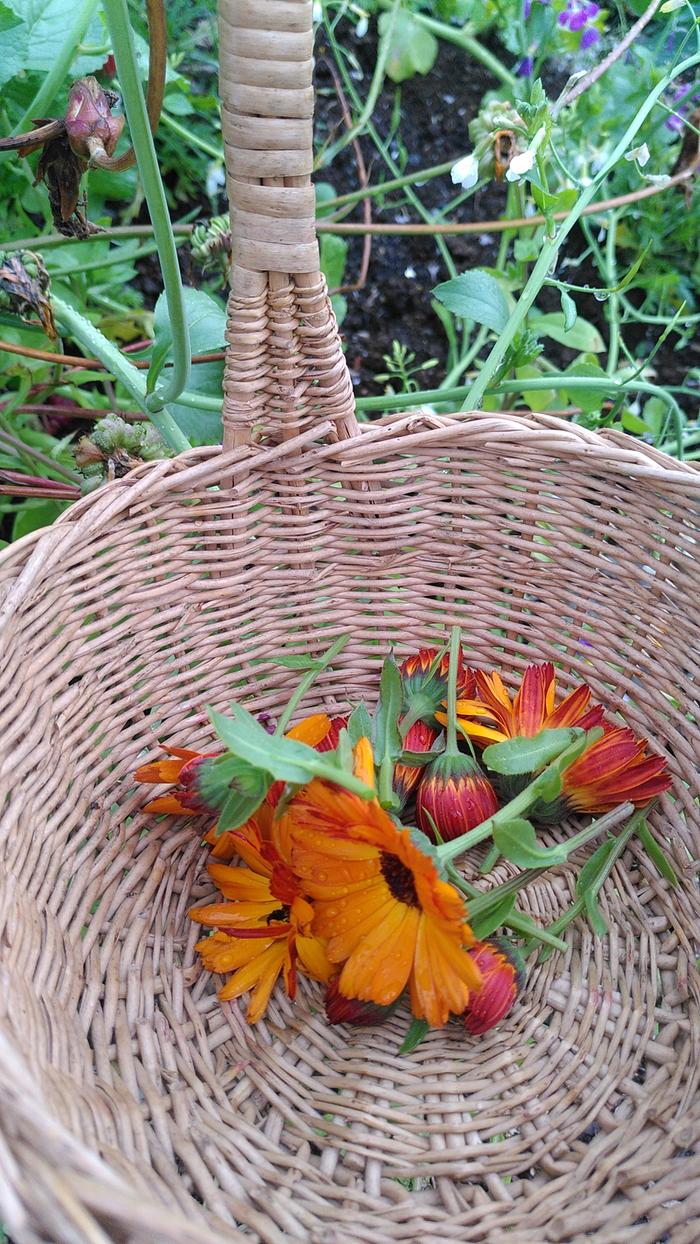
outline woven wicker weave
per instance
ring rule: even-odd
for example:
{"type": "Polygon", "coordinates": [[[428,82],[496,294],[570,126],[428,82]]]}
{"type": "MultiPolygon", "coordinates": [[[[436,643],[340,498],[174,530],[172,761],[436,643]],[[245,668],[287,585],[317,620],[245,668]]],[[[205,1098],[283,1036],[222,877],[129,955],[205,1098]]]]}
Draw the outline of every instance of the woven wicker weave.
{"type": "MultiPolygon", "coordinates": [[[[348,377],[317,266],[310,170],[310,4],[296,0],[222,0],[222,90],[236,245],[226,397],[227,453],[208,449],[145,466],[77,504],[54,527],[17,543],[0,559],[0,1217],[15,1244],[156,1244],[464,1242],[694,1244],[700,1234],[697,927],[699,634],[697,545],[700,474],[623,436],[592,434],[544,416],[402,417],[356,431],[348,377]],[[676,783],[653,820],[683,881],[673,893],[633,842],[601,894],[610,933],[598,942],[582,923],[569,930],[569,951],[533,969],[527,993],[498,1031],[472,1040],[453,1027],[431,1034],[412,1056],[396,1058],[405,1013],[378,1030],[329,1029],[319,1012],[319,987],[306,983],[294,1008],[278,991],[265,1021],[250,1029],[239,1004],[219,1005],[215,980],[198,966],[187,908],[210,893],[198,834],[204,824],[146,817],[131,773],[163,741],[196,746],[212,741],[204,706],[226,707],[233,696],[275,713],[295,679],[273,662],[275,652],[321,651],[336,634],[353,634],[336,671],[326,674],[306,707],[343,708],[346,691],[375,698],[378,665],[389,641],[402,653],[441,637],[454,621],[462,625],[472,660],[516,672],[534,658],[560,661],[564,686],[581,679],[667,752],[676,783]]],[[[566,867],[532,885],[522,902],[539,921],[552,920],[570,900],[575,873],[566,867]]]]}

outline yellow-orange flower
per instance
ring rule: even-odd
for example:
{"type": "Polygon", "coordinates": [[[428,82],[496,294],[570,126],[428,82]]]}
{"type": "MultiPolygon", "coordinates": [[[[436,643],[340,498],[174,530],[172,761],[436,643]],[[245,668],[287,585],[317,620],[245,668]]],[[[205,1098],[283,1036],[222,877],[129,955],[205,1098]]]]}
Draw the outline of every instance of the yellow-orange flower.
{"type": "MultiPolygon", "coordinates": [[[[444,1026],[450,1013],[461,1014],[468,1004],[470,990],[479,987],[481,978],[477,967],[464,949],[474,943],[460,892],[440,878],[434,861],[412,842],[410,831],[396,826],[377,801],[366,801],[317,778],[295,796],[285,816],[292,869],[315,906],[314,932],[328,940],[327,951],[330,961],[343,965],[338,984],[343,995],[387,1006],[409,985],[413,1012],[433,1026],[444,1026]]],[[[356,749],[355,773],[367,782],[372,782],[374,770],[369,742],[361,740],[356,749]]]]}
{"type": "MultiPolygon", "coordinates": [[[[579,812],[604,813],[630,800],[636,807],[643,807],[671,787],[671,779],[664,757],[647,752],[647,740],[637,738],[629,728],[616,726],[604,721],[604,736],[587,749],[562,775],[562,798],[566,808],[579,812]]],[[[537,811],[541,819],[545,820],[541,806],[537,811]]]]}
{"type": "Polygon", "coordinates": [[[196,947],[207,970],[234,974],[218,994],[222,1000],[232,999],[252,990],[247,1019],[254,1024],[265,1012],[273,989],[281,973],[289,998],[295,997],[297,967],[317,981],[328,982],[334,970],[328,959],[323,941],[312,931],[313,911],[274,841],[266,841],[254,817],[241,828],[226,835],[246,866],[233,866],[216,861],[208,866],[208,871],[226,901],[192,909],[189,914],[192,919],[217,931],[213,935],[200,941],[196,947]]]}
{"type": "MultiPolygon", "coordinates": [[[[487,674],[479,670],[475,671],[476,694],[475,699],[457,699],[457,721],[461,729],[478,743],[488,744],[501,742],[514,737],[535,737],[542,729],[575,726],[588,730],[602,723],[603,709],[599,706],[590,706],[591,691],[585,684],[580,685],[556,706],[556,677],[552,662],[540,665],[531,665],[526,668],[518,691],[512,699],[498,672],[487,674]]],[[[437,718],[444,724],[446,720],[445,713],[438,713],[437,718]]]]}

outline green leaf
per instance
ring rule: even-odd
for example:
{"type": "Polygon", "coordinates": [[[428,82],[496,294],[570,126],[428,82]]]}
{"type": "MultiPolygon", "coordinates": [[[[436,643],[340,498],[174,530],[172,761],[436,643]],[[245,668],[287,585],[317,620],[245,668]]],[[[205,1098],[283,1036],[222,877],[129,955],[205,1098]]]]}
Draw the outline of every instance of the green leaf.
{"type": "Polygon", "coordinates": [[[678,883],[678,878],[667,856],[653,835],[646,821],[642,821],[637,828],[636,833],[646,852],[662,877],[675,887],[678,883]]]}
{"type": "Polygon", "coordinates": [[[271,659],[277,664],[289,669],[303,671],[319,671],[324,668],[322,661],[308,656],[296,655],[281,655],[275,654],[271,659]]]}
{"type": "Polygon", "coordinates": [[[574,299],[565,290],[561,290],[560,298],[564,329],[568,333],[575,325],[577,318],[577,308],[574,299]]]}
{"type": "Polygon", "coordinates": [[[199,767],[197,775],[197,788],[202,797],[214,808],[222,809],[230,794],[231,784],[241,763],[238,758],[230,755],[204,760],[199,767]]]}
{"type": "Polygon", "coordinates": [[[489,769],[503,775],[511,775],[535,773],[553,761],[578,738],[583,736],[583,732],[576,727],[566,728],[544,729],[537,736],[530,738],[518,736],[500,743],[490,745],[483,751],[483,760],[489,769]]]}
{"type": "Polygon", "coordinates": [[[348,251],[348,243],[344,237],[333,234],[322,234],[320,240],[320,255],[321,269],[330,288],[339,286],[343,283],[348,251]]]}
{"type": "Polygon", "coordinates": [[[615,838],[609,838],[598,847],[582,867],[577,878],[575,891],[577,898],[584,898],[588,892],[597,893],[606,875],[607,866],[616,846],[615,838]]]}
{"type": "Polygon", "coordinates": [[[522,397],[532,411],[544,411],[551,406],[557,395],[555,390],[551,389],[544,390],[527,388],[526,380],[533,378],[540,378],[545,374],[537,362],[515,367],[515,375],[517,379],[521,379],[525,382],[522,389],[522,397]]]}
{"type": "Polygon", "coordinates": [[[380,765],[386,759],[396,760],[402,749],[402,744],[398,721],[402,706],[402,686],[399,668],[393,656],[389,655],[385,660],[382,669],[379,701],[374,721],[374,734],[373,739],[376,763],[380,765]]]}
{"type": "Polygon", "coordinates": [[[345,787],[365,798],[374,798],[374,791],[341,767],[336,752],[321,753],[299,741],[269,734],[253,715],[236,703],[231,706],[232,718],[225,717],[214,709],[208,709],[210,718],[218,735],[233,754],[264,773],[270,774],[274,779],[301,785],[316,776],[345,787]]]}
{"type": "Polygon", "coordinates": [[[605,344],[596,327],[586,320],[576,316],[575,303],[570,299],[574,307],[574,321],[567,327],[564,311],[531,315],[528,320],[528,326],[536,333],[550,338],[560,344],[582,353],[601,353],[605,348],[605,344]]]}
{"type": "Polygon", "coordinates": [[[550,803],[557,799],[561,793],[562,787],[562,777],[560,773],[555,770],[543,777],[538,788],[538,802],[546,803],[550,803]]]}
{"type": "Polygon", "coordinates": [[[442,750],[419,752],[409,751],[403,750],[398,757],[400,763],[407,766],[416,768],[425,766],[441,756],[443,754],[442,750]]]}
{"type": "Polygon", "coordinates": [[[542,847],[538,844],[533,826],[530,822],[522,818],[514,818],[504,824],[495,826],[493,832],[493,841],[503,856],[519,868],[536,868],[553,866],[564,862],[569,854],[565,843],[549,848],[542,847]]]}
{"type": "Polygon", "coordinates": [[[373,727],[372,720],[365,704],[362,700],[349,716],[347,728],[349,736],[353,746],[357,744],[361,738],[371,739],[373,727]]]}
{"type": "Polygon", "coordinates": [[[484,325],[497,333],[502,331],[509,317],[508,303],[499,283],[490,274],[478,269],[474,269],[435,287],[432,293],[447,309],[460,318],[484,325]]]}
{"type": "Polygon", "coordinates": [[[15,515],[12,527],[12,539],[16,540],[41,528],[49,526],[65,508],[65,503],[53,500],[25,501],[15,515]]]}
{"type": "MultiPolygon", "coordinates": [[[[7,0],[3,7],[8,7],[21,22],[26,42],[26,50],[22,66],[23,70],[45,72],[52,68],[56,60],[57,48],[75,22],[76,5],[74,0],[7,0]]],[[[75,77],[102,67],[105,57],[104,51],[79,55],[73,62],[72,67],[75,77]]],[[[104,29],[96,14],[92,19],[83,40],[84,46],[102,46],[104,39],[104,29]]],[[[0,60],[4,72],[5,47],[4,40],[0,35],[0,60]]],[[[18,35],[20,29],[16,26],[9,35],[18,35]]]]}
{"type": "MultiPolygon", "coordinates": [[[[192,354],[209,353],[225,346],[226,311],[224,305],[203,291],[185,286],[183,292],[192,354]]],[[[220,442],[222,433],[221,416],[218,412],[202,411],[175,402],[167,407],[181,429],[195,446],[220,442]]],[[[221,397],[224,365],[222,361],[193,365],[191,386],[199,395],[221,397]]],[[[156,303],[154,321],[154,350],[160,351],[165,343],[171,349],[172,337],[169,315],[165,295],[161,294],[156,303]]]]}
{"type": "MultiPolygon", "coordinates": [[[[394,83],[399,83],[413,76],[417,72],[423,74],[428,73],[433,66],[438,52],[438,43],[434,36],[419,23],[413,14],[405,10],[399,10],[395,16],[386,68],[387,75],[394,83]]],[[[392,14],[384,13],[379,18],[378,25],[379,33],[383,38],[391,27],[392,14]]]]}
{"type": "MultiPolygon", "coordinates": [[[[571,404],[579,406],[585,414],[600,410],[601,405],[608,395],[604,389],[597,389],[577,388],[575,383],[576,377],[587,378],[595,378],[609,380],[606,372],[597,364],[582,362],[575,362],[567,369],[565,374],[572,377],[567,383],[565,392],[571,404]]],[[[611,383],[611,389],[615,386],[611,383]]]]}
{"type": "Polygon", "coordinates": [[[516,896],[511,894],[499,898],[495,895],[493,905],[480,913],[471,923],[472,930],[476,938],[480,940],[488,936],[507,922],[515,904],[516,896]]]}
{"type": "Polygon", "coordinates": [[[262,786],[260,794],[248,794],[238,791],[232,791],[222,809],[216,827],[216,834],[217,838],[225,832],[235,829],[244,824],[256,812],[265,796],[266,789],[262,786]]]}
{"type": "Polygon", "coordinates": [[[336,752],[340,767],[348,771],[352,771],[354,758],[353,751],[353,746],[347,729],[341,729],[339,733],[338,742],[336,752]]]}
{"type": "Polygon", "coordinates": [[[424,1019],[413,1018],[398,1052],[401,1055],[407,1054],[413,1051],[422,1041],[429,1030],[429,1023],[424,1019]]]}
{"type": "Polygon", "coordinates": [[[589,889],[584,896],[584,900],[587,916],[592,929],[596,937],[601,938],[607,933],[608,929],[607,923],[603,916],[597,901],[596,894],[589,889]]]}
{"type": "Polygon", "coordinates": [[[15,12],[4,3],[0,3],[0,86],[11,80],[25,67],[28,57],[29,32],[27,26],[15,12]]]}

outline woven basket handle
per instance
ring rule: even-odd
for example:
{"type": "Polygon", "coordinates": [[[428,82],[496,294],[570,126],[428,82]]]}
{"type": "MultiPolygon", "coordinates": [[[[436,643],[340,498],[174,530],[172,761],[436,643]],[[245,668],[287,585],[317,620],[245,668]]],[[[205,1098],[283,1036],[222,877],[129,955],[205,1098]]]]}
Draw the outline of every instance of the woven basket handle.
{"type": "Polygon", "coordinates": [[[224,382],[224,449],[229,449],[263,435],[275,441],[290,439],[314,422],[333,422],[337,439],[356,431],[352,385],[320,266],[315,229],[315,196],[310,177],[313,159],[312,0],[219,0],[222,118],[232,234],[231,292],[228,307],[227,352],[224,382]]]}

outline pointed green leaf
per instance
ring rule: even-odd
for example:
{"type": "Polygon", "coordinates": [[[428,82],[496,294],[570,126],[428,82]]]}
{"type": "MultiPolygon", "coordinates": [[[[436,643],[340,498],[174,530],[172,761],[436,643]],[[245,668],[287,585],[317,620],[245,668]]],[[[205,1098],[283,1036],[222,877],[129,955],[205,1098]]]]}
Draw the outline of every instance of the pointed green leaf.
{"type": "Polygon", "coordinates": [[[349,717],[347,727],[348,733],[353,746],[357,744],[361,738],[366,738],[371,739],[373,726],[372,720],[364,702],[362,700],[352,712],[349,717]]]}
{"type": "Polygon", "coordinates": [[[551,866],[562,863],[567,859],[568,851],[565,844],[559,844],[550,848],[543,847],[538,844],[533,826],[530,822],[522,818],[515,818],[503,824],[494,826],[493,835],[494,843],[504,857],[520,868],[538,868],[551,866]]]}
{"type": "Polygon", "coordinates": [[[480,940],[488,936],[501,926],[505,924],[513,909],[516,897],[515,895],[507,895],[500,898],[496,898],[492,906],[488,908],[472,921],[472,930],[476,938],[480,940]]]}
{"type": "Polygon", "coordinates": [[[606,875],[608,862],[615,851],[616,843],[615,838],[609,838],[598,847],[582,867],[578,875],[576,883],[576,897],[585,899],[587,893],[597,893],[606,875]]]}
{"type": "Polygon", "coordinates": [[[429,1025],[427,1021],[422,1019],[413,1018],[405,1037],[399,1049],[398,1054],[403,1055],[412,1052],[421,1042],[429,1030],[429,1025]]]}
{"type": "Polygon", "coordinates": [[[497,332],[501,332],[505,326],[509,316],[508,302],[499,283],[491,274],[479,269],[474,269],[438,285],[432,291],[435,298],[457,317],[483,325],[497,332]]]}
{"type": "Polygon", "coordinates": [[[276,654],[271,658],[276,664],[292,670],[307,671],[318,671],[324,668],[322,663],[318,660],[307,656],[295,655],[280,655],[276,654]]]}
{"type": "Polygon", "coordinates": [[[608,925],[601,912],[595,893],[589,889],[584,896],[584,901],[586,909],[586,913],[591,927],[596,937],[601,938],[608,932],[608,925]]]}
{"type": "Polygon", "coordinates": [[[534,773],[553,761],[579,737],[583,737],[583,732],[577,728],[543,729],[537,736],[530,738],[519,736],[487,747],[483,753],[483,760],[489,769],[503,775],[510,775],[534,773]]]}
{"type": "Polygon", "coordinates": [[[637,828],[636,833],[646,852],[662,877],[674,886],[678,886],[678,878],[667,856],[653,835],[646,821],[642,821],[637,828]]]}
{"type": "Polygon", "coordinates": [[[435,751],[418,752],[410,751],[402,751],[398,759],[403,764],[410,767],[423,767],[430,763],[442,755],[442,749],[435,751]]]}
{"type": "Polygon", "coordinates": [[[575,301],[566,291],[562,290],[560,299],[563,318],[563,324],[565,332],[569,332],[573,328],[577,318],[577,309],[575,301]]]}
{"type": "Polygon", "coordinates": [[[232,790],[221,811],[216,829],[217,838],[223,833],[237,828],[244,824],[257,810],[262,802],[270,785],[262,780],[257,794],[243,793],[237,790],[232,790]]]}
{"type": "Polygon", "coordinates": [[[385,759],[396,760],[401,752],[401,737],[398,725],[402,704],[402,687],[399,668],[392,655],[384,660],[380,684],[380,696],[374,722],[374,747],[376,763],[379,767],[385,759]]]}

